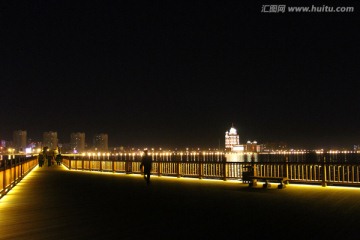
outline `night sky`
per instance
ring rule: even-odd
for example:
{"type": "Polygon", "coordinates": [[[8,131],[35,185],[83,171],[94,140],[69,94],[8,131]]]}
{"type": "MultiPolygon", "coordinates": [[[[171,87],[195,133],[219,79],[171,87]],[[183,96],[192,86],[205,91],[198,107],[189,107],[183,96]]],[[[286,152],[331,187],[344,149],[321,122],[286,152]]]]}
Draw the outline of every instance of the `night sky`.
{"type": "MultiPolygon", "coordinates": [[[[342,147],[350,148],[355,144],[360,144],[360,113],[359,80],[360,72],[359,5],[354,2],[339,2],[330,6],[355,6],[355,13],[261,13],[262,4],[280,4],[276,2],[230,1],[48,1],[1,1],[0,6],[0,74],[1,84],[0,139],[11,140],[13,131],[19,129],[27,131],[28,138],[41,141],[43,131],[57,131],[60,143],[69,142],[71,132],[86,132],[86,141],[90,144],[94,133],[108,133],[110,146],[192,147],[211,148],[224,145],[224,133],[233,125],[239,131],[241,143],[255,140],[261,143],[282,141],[295,148],[342,147]]],[[[295,6],[324,5],[322,1],[300,1],[295,6]]]]}

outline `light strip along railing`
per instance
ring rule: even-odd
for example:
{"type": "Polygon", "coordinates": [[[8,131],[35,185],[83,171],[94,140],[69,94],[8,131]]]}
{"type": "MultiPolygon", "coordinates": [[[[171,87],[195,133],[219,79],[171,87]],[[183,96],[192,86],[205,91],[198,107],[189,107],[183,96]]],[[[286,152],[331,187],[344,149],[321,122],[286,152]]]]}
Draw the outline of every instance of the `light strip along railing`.
{"type": "MultiPolygon", "coordinates": [[[[233,179],[237,179],[241,177],[245,166],[249,165],[249,163],[234,163],[214,162],[201,162],[197,161],[193,162],[186,162],[174,161],[170,162],[153,160],[152,175],[165,176],[187,177],[213,179],[220,179],[224,180],[233,179]]],[[[141,174],[140,166],[141,160],[128,161],[120,160],[99,160],[77,159],[73,159],[64,157],[63,163],[67,168],[75,170],[99,171],[108,172],[129,173],[136,174],[141,174]]]]}
{"type": "Polygon", "coordinates": [[[27,157],[20,157],[16,156],[16,157],[11,159],[5,158],[0,161],[1,168],[0,166],[0,198],[2,197],[18,183],[22,180],[24,176],[28,174],[38,163],[37,156],[27,157]]]}
{"type": "MultiPolygon", "coordinates": [[[[287,177],[290,183],[317,184],[324,186],[331,185],[354,186],[360,186],[360,163],[327,163],[325,158],[323,162],[308,163],[290,162],[226,162],[226,159],[221,155],[212,161],[205,160],[200,156],[188,156],[181,159],[179,156],[171,155],[159,157],[153,156],[153,163],[152,174],[161,176],[189,177],[203,179],[242,180],[244,172],[248,172],[247,167],[252,166],[254,170],[254,175],[258,176],[277,177],[287,177]]],[[[126,157],[100,156],[91,157],[73,156],[64,156],[63,164],[70,169],[94,171],[101,171],[125,173],[140,174],[140,169],[141,155],[130,154],[126,157]]]]}

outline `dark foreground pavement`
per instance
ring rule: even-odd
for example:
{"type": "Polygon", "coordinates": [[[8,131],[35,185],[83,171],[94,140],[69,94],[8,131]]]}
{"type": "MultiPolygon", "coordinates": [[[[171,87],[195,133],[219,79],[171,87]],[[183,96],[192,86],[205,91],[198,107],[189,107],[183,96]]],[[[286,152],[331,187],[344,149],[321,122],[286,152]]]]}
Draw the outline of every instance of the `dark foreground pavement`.
{"type": "Polygon", "coordinates": [[[226,239],[360,239],[360,188],[345,188],[289,185],[286,189],[264,189],[260,188],[250,189],[244,184],[235,181],[205,180],[162,177],[152,177],[151,186],[147,187],[143,178],[137,175],[69,171],[62,166],[37,168],[12,190],[0,200],[0,239],[15,240],[21,239],[32,240],[52,239],[56,240],[85,239],[226,239]]]}

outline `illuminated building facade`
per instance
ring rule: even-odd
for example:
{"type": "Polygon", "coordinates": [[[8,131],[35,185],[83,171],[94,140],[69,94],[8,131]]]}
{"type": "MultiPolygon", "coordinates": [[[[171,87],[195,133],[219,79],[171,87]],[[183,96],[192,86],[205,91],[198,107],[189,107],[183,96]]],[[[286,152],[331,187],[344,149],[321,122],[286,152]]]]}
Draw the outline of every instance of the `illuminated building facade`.
{"type": "Polygon", "coordinates": [[[85,133],[77,132],[75,133],[71,133],[70,138],[70,144],[71,152],[76,153],[80,153],[85,151],[85,133]]]}
{"type": "Polygon", "coordinates": [[[257,144],[257,141],[252,141],[254,142],[248,141],[247,140],[246,147],[246,151],[249,152],[260,152],[260,145],[257,144]]]}
{"type": "Polygon", "coordinates": [[[94,136],[93,143],[94,149],[95,151],[106,152],[108,151],[108,134],[105,134],[101,133],[94,136]]]}
{"type": "Polygon", "coordinates": [[[25,150],[27,146],[27,131],[19,130],[17,130],[13,132],[13,147],[14,147],[16,152],[25,152],[25,150]]]}
{"type": "Polygon", "coordinates": [[[252,141],[254,142],[249,141],[248,140],[246,144],[240,144],[240,139],[236,129],[232,126],[229,131],[225,131],[225,146],[226,154],[225,152],[226,161],[233,162],[241,162],[248,161],[248,155],[251,154],[257,153],[262,151],[261,149],[261,145],[257,145],[257,141],[252,141]]]}
{"type": "Polygon", "coordinates": [[[50,131],[48,132],[44,132],[43,135],[43,142],[42,146],[44,147],[48,147],[49,150],[54,150],[58,148],[58,143],[57,132],[54,132],[50,131]]]}
{"type": "Polygon", "coordinates": [[[237,133],[237,130],[236,130],[233,125],[228,132],[227,130],[225,133],[225,148],[226,150],[230,150],[235,146],[236,146],[240,145],[240,141],[239,136],[237,133]]]}

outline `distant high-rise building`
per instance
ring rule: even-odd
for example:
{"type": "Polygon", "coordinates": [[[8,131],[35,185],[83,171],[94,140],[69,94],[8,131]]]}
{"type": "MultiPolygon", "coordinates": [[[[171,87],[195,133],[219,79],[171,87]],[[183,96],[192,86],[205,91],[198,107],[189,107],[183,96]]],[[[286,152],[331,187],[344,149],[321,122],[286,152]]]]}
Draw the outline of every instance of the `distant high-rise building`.
{"type": "Polygon", "coordinates": [[[94,136],[93,142],[94,150],[97,151],[101,151],[105,152],[108,151],[108,134],[105,134],[101,133],[94,136]]]}
{"type": "Polygon", "coordinates": [[[287,143],[283,142],[268,142],[264,144],[263,145],[264,151],[269,151],[284,150],[288,149],[287,143]]]}
{"type": "Polygon", "coordinates": [[[85,150],[85,133],[77,132],[75,133],[71,133],[70,140],[70,147],[72,152],[77,153],[84,152],[85,150]]]}
{"type": "Polygon", "coordinates": [[[49,150],[53,150],[57,149],[58,145],[58,143],[57,132],[54,132],[50,131],[48,132],[44,132],[43,135],[43,141],[42,146],[44,147],[48,147],[49,150]]]}
{"type": "Polygon", "coordinates": [[[27,146],[27,131],[21,130],[17,130],[13,132],[13,146],[16,152],[25,152],[25,150],[27,146]]]}
{"type": "Polygon", "coordinates": [[[0,140],[0,147],[6,148],[4,147],[8,146],[6,144],[6,140],[0,140]]]}
{"type": "Polygon", "coordinates": [[[247,140],[246,147],[246,151],[249,152],[260,152],[261,150],[261,145],[259,145],[258,146],[257,141],[252,141],[254,142],[248,141],[247,140]]]}
{"type": "Polygon", "coordinates": [[[225,149],[230,150],[235,146],[239,145],[240,144],[239,135],[237,134],[237,130],[236,130],[233,125],[228,132],[227,130],[225,133],[225,149]]]}

